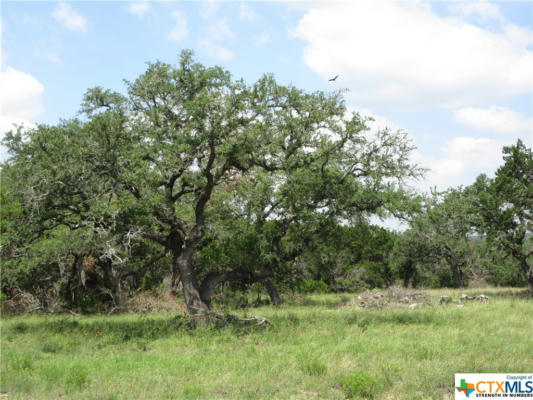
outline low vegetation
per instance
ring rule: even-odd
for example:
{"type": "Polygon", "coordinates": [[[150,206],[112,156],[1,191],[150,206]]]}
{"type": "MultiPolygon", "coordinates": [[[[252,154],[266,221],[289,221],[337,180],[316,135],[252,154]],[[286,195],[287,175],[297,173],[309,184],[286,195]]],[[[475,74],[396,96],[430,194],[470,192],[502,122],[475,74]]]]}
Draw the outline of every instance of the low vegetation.
{"type": "Polygon", "coordinates": [[[74,315],[49,316],[43,315],[9,317],[2,321],[1,391],[11,399],[208,399],[425,399],[453,399],[454,372],[473,372],[527,371],[533,364],[533,306],[522,289],[430,290],[424,292],[424,302],[415,308],[394,299],[419,299],[421,291],[371,291],[389,300],[383,307],[361,307],[360,302],[368,294],[319,294],[288,296],[285,304],[279,307],[265,306],[230,311],[243,317],[259,315],[267,318],[273,323],[259,326],[232,324],[221,326],[212,324],[191,328],[183,303],[183,312],[84,316],[74,315]],[[463,292],[472,297],[483,294],[490,298],[489,302],[459,301],[463,292]],[[451,301],[439,305],[439,298],[449,296],[451,301]]]}

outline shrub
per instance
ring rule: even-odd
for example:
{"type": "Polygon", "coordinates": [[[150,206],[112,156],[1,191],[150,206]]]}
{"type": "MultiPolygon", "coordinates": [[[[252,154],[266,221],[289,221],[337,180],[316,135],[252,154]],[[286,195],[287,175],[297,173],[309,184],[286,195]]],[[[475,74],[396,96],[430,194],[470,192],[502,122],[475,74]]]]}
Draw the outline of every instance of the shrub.
{"type": "Polygon", "coordinates": [[[309,281],[305,281],[301,283],[299,287],[299,291],[302,293],[328,293],[330,290],[329,286],[322,280],[313,280],[309,281]]]}
{"type": "Polygon", "coordinates": [[[361,291],[366,289],[370,289],[370,285],[358,277],[361,274],[353,273],[346,277],[340,277],[335,279],[332,283],[330,287],[333,292],[351,292],[349,293],[361,291]]]}
{"type": "Polygon", "coordinates": [[[148,349],[148,341],[143,339],[138,339],[136,343],[138,349],[142,351],[147,351],[148,349]]]}
{"type": "Polygon", "coordinates": [[[192,399],[198,398],[202,393],[203,392],[203,388],[198,386],[184,386],[182,390],[183,390],[183,394],[185,398],[192,399]]]}
{"type": "Polygon", "coordinates": [[[24,355],[17,356],[13,359],[12,364],[12,368],[15,370],[19,370],[21,371],[28,370],[32,369],[33,365],[33,361],[31,356],[27,354],[22,354],[24,355]]]}
{"type": "Polygon", "coordinates": [[[24,322],[18,322],[14,324],[12,328],[14,332],[19,333],[24,333],[28,330],[29,326],[24,322]]]}
{"type": "Polygon", "coordinates": [[[371,261],[365,260],[357,265],[357,268],[363,269],[362,280],[365,281],[371,288],[380,288],[384,285],[385,281],[385,277],[384,266],[378,263],[371,261]]]}
{"type": "Polygon", "coordinates": [[[142,279],[141,283],[140,288],[142,291],[147,291],[151,290],[155,288],[155,284],[154,283],[151,274],[148,272],[146,272],[142,279]]]}
{"type": "Polygon", "coordinates": [[[303,364],[302,366],[302,370],[306,373],[310,375],[319,376],[324,375],[327,371],[327,366],[324,364],[318,361],[314,360],[315,361],[310,361],[303,364]]]}
{"type": "Polygon", "coordinates": [[[61,351],[61,346],[59,343],[55,342],[44,342],[41,347],[41,350],[45,353],[57,353],[60,349],[61,351]]]}
{"type": "Polygon", "coordinates": [[[67,376],[65,382],[66,386],[76,389],[81,389],[85,384],[87,380],[87,374],[86,370],[80,367],[74,367],[67,376]]]}
{"type": "Polygon", "coordinates": [[[342,381],[342,387],[347,398],[356,398],[374,399],[377,394],[381,391],[381,384],[379,380],[361,371],[356,371],[344,377],[342,381]]]}

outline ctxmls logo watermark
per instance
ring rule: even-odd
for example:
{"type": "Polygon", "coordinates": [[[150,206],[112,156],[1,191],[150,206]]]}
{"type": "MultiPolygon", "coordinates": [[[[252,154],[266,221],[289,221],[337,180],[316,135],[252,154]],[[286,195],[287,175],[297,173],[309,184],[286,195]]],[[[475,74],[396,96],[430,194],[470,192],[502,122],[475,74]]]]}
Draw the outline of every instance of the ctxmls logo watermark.
{"type": "Polygon", "coordinates": [[[473,374],[461,373],[455,375],[455,400],[476,399],[488,399],[492,398],[501,399],[511,399],[516,400],[520,399],[533,400],[533,373],[483,374],[473,374]]]}

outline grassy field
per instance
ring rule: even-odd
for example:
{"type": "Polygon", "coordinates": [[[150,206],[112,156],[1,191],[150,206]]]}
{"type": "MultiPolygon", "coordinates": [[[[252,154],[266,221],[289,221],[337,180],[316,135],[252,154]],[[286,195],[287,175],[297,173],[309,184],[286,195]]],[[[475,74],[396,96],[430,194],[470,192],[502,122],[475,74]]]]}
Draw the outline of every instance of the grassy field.
{"type": "Polygon", "coordinates": [[[405,306],[391,306],[380,309],[364,308],[346,301],[357,295],[311,295],[278,308],[264,307],[233,312],[243,315],[261,315],[271,320],[274,326],[249,328],[243,327],[203,327],[193,330],[187,327],[185,318],[170,314],[122,315],[114,316],[24,316],[4,318],[1,324],[1,399],[307,399],[453,399],[455,372],[531,372],[533,365],[533,301],[521,297],[518,290],[503,289],[459,290],[428,291],[432,304],[412,309],[405,306]],[[470,302],[463,307],[458,307],[460,293],[486,293],[492,298],[489,303],[470,302]],[[444,294],[452,296],[454,303],[439,306],[438,297],[444,294]]]}

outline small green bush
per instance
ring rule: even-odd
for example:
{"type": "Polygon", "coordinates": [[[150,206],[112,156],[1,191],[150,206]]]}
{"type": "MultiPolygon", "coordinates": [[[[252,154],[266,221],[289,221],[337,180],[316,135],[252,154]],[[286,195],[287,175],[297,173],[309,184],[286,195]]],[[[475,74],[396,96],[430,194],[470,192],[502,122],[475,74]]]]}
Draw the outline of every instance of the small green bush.
{"type": "Polygon", "coordinates": [[[361,279],[367,283],[370,287],[375,288],[381,288],[385,282],[384,278],[386,274],[384,270],[386,268],[382,264],[371,261],[365,260],[357,265],[357,268],[361,269],[363,273],[361,279]]]}
{"type": "Polygon", "coordinates": [[[61,345],[56,342],[44,342],[41,346],[41,351],[45,353],[56,353],[61,350],[61,345]]]}
{"type": "Polygon", "coordinates": [[[381,382],[377,379],[361,371],[356,371],[344,377],[342,381],[342,387],[347,398],[360,399],[358,398],[367,399],[374,399],[375,397],[382,389],[381,382]]]}
{"type": "Polygon", "coordinates": [[[19,333],[24,333],[28,330],[29,326],[24,322],[18,322],[14,324],[12,328],[14,332],[19,333]]]}
{"type": "Polygon", "coordinates": [[[308,294],[313,293],[326,293],[330,292],[330,289],[328,285],[322,280],[313,280],[309,281],[305,281],[300,284],[299,288],[299,292],[308,294]]]}
{"type": "Polygon", "coordinates": [[[147,351],[148,349],[148,341],[144,339],[138,339],[136,343],[138,349],[142,351],[147,351]]]}
{"type": "Polygon", "coordinates": [[[310,375],[317,376],[321,376],[326,374],[327,370],[327,366],[324,364],[318,361],[314,360],[314,361],[305,362],[302,366],[302,370],[306,373],[310,375]]]}
{"type": "Polygon", "coordinates": [[[185,398],[192,399],[198,398],[202,393],[203,392],[203,388],[198,386],[184,386],[182,390],[185,397],[185,398]]]}
{"type": "Polygon", "coordinates": [[[87,371],[81,367],[74,367],[66,377],[65,384],[69,387],[75,389],[81,389],[85,384],[87,380],[87,371]]]}
{"type": "Polygon", "coordinates": [[[28,370],[32,369],[33,365],[33,361],[31,356],[27,354],[23,354],[15,357],[12,362],[12,368],[15,370],[19,370],[21,371],[28,370]]]}
{"type": "Polygon", "coordinates": [[[359,274],[352,273],[350,276],[344,277],[340,277],[335,279],[330,286],[331,290],[336,293],[343,292],[357,292],[369,289],[372,287],[367,283],[359,278],[359,274]]]}
{"type": "Polygon", "coordinates": [[[151,290],[155,288],[155,285],[152,278],[151,274],[148,272],[146,272],[142,279],[140,288],[141,288],[142,291],[147,291],[151,290]]]}

